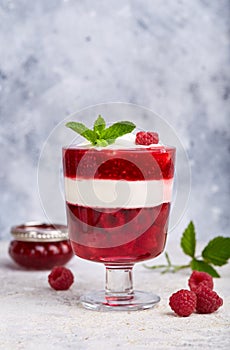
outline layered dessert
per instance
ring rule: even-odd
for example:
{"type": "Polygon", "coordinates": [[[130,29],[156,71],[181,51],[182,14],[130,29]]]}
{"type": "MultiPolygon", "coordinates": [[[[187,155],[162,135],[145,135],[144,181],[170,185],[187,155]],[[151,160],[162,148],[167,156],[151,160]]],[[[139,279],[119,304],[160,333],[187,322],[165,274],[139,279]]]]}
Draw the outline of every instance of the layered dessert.
{"type": "Polygon", "coordinates": [[[105,263],[116,264],[133,263],[156,257],[163,251],[167,233],[174,172],[175,148],[163,145],[158,142],[158,137],[153,138],[154,142],[148,141],[148,133],[136,134],[129,133],[117,138],[112,144],[108,142],[96,146],[88,142],[63,148],[63,162],[67,217],[70,241],[75,254],[84,259],[105,263]]]}

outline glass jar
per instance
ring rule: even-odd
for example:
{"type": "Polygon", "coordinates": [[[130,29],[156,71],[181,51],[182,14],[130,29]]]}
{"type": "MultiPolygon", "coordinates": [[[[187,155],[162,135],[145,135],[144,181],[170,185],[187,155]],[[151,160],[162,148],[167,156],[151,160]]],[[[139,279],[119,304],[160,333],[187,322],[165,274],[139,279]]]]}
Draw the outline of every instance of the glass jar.
{"type": "Polygon", "coordinates": [[[34,269],[41,270],[50,269],[55,266],[60,266],[65,264],[72,258],[73,252],[68,237],[67,226],[58,224],[51,224],[35,222],[30,222],[17,226],[13,226],[11,229],[11,233],[14,239],[11,242],[9,248],[9,254],[14,261],[21,266],[30,269],[34,269]]]}

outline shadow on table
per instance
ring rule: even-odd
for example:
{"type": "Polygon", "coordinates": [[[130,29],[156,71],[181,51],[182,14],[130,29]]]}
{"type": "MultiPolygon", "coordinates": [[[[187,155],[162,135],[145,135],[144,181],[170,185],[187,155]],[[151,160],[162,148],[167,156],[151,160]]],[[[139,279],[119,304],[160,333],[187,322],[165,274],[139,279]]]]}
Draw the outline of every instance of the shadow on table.
{"type": "Polygon", "coordinates": [[[30,271],[28,272],[37,271],[49,271],[52,269],[44,269],[40,270],[32,268],[28,268],[18,265],[12,261],[5,259],[4,259],[0,262],[0,266],[5,269],[7,270],[16,271],[25,271],[23,272],[30,271]]]}
{"type": "Polygon", "coordinates": [[[177,317],[178,319],[178,317],[175,313],[168,311],[170,312],[163,312],[163,315],[169,317],[173,318],[177,317]]]}

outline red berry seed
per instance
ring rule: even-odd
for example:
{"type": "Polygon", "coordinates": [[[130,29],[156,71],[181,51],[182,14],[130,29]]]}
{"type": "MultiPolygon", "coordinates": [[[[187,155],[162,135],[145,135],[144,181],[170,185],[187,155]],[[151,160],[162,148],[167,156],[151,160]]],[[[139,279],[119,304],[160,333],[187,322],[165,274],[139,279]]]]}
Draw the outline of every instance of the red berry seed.
{"type": "Polygon", "coordinates": [[[170,299],[169,300],[169,304],[172,310],[178,315],[183,317],[187,317],[188,316],[194,312],[196,308],[196,302],[197,298],[195,292],[183,289],[182,289],[171,295],[170,299]]]}
{"type": "Polygon", "coordinates": [[[146,145],[157,144],[159,141],[159,137],[157,133],[153,132],[141,132],[143,131],[136,133],[136,138],[135,143],[141,145],[146,145]]]}
{"type": "Polygon", "coordinates": [[[74,277],[71,271],[68,269],[62,266],[55,266],[52,270],[48,277],[48,281],[51,287],[56,290],[66,290],[70,288],[74,281],[74,277]]]}
{"type": "Polygon", "coordinates": [[[197,271],[193,271],[190,277],[188,282],[190,289],[190,290],[195,292],[198,287],[201,285],[199,284],[205,284],[208,288],[212,290],[213,288],[213,280],[212,276],[205,272],[197,271]]]}
{"type": "Polygon", "coordinates": [[[201,284],[196,290],[197,302],[196,309],[197,313],[203,314],[207,314],[212,313],[219,309],[219,307],[223,305],[223,300],[216,292],[212,290],[206,285],[201,283],[201,284]]]}

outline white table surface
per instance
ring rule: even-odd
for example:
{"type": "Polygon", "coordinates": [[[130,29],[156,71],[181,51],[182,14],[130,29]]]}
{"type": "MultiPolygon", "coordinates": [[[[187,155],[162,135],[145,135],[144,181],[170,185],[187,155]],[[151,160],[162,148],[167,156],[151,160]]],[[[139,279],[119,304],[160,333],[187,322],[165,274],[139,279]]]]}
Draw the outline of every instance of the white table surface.
{"type": "MultiPolygon", "coordinates": [[[[107,349],[134,349],[204,349],[227,349],[230,343],[229,330],[230,290],[230,270],[229,265],[219,269],[222,277],[215,280],[215,290],[224,298],[224,305],[215,313],[207,315],[192,314],[189,318],[181,318],[174,315],[168,305],[168,297],[178,289],[186,288],[190,271],[186,270],[173,274],[167,274],[163,275],[158,272],[145,269],[142,264],[137,264],[134,269],[134,280],[136,288],[148,291],[153,291],[161,296],[161,301],[155,308],[143,311],[123,312],[100,312],[85,310],[78,303],[79,296],[86,290],[103,288],[104,280],[104,269],[103,265],[82,260],[76,257],[67,265],[73,272],[75,276],[75,282],[69,291],[55,291],[50,288],[47,281],[48,271],[37,272],[23,270],[13,263],[8,255],[8,242],[0,242],[0,349],[8,350],[27,349],[47,349],[51,350],[80,349],[107,349]]],[[[185,262],[186,257],[181,255],[180,248],[170,243],[167,249],[175,263],[185,262]]],[[[164,260],[163,256],[147,263],[159,263],[164,260]]]]}

